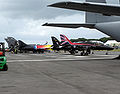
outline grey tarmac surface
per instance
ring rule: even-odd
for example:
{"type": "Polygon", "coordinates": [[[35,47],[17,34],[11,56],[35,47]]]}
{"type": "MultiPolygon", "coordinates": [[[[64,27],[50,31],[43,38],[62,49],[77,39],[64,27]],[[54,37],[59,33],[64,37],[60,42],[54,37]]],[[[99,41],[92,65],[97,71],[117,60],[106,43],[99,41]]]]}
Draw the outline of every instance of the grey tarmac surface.
{"type": "Polygon", "coordinates": [[[77,55],[75,56],[67,54],[57,53],[34,54],[12,54],[8,53],[6,54],[7,56],[9,69],[7,72],[1,71],[0,74],[0,94],[120,94],[120,60],[115,60],[114,58],[120,53],[114,52],[110,52],[110,54],[105,56],[105,52],[95,52],[95,54],[94,55],[86,56],[81,56],[77,55]]]}

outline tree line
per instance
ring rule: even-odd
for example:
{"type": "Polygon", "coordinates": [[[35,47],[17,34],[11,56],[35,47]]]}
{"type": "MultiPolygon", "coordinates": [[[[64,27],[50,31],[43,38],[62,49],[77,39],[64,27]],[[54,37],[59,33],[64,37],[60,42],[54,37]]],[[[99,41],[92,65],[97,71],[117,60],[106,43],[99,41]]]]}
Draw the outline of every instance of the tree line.
{"type": "Polygon", "coordinates": [[[104,38],[96,39],[90,39],[82,38],[74,39],[70,39],[71,42],[75,42],[86,41],[100,41],[104,43],[108,41],[109,40],[114,40],[110,37],[102,37],[104,38]]]}

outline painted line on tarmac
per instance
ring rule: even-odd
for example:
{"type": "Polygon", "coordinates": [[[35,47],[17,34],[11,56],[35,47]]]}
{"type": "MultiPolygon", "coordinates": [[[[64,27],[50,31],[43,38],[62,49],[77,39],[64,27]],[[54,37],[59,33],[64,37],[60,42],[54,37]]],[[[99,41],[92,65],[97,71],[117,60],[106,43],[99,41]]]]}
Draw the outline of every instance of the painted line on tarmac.
{"type": "Polygon", "coordinates": [[[36,60],[9,60],[6,62],[33,62],[31,61],[36,62],[42,62],[55,61],[67,61],[80,60],[93,60],[102,59],[100,60],[105,59],[113,59],[115,57],[110,56],[112,57],[104,57],[98,58],[100,57],[94,58],[83,58],[75,59],[77,58],[71,59],[67,59],[69,58],[63,59],[50,59],[36,60]]]}
{"type": "Polygon", "coordinates": [[[44,59],[42,60],[9,60],[6,62],[27,62],[32,61],[36,62],[41,61],[39,62],[45,61],[43,62],[48,61],[61,61],[66,60],[64,61],[69,60],[77,60],[75,59],[44,59]]]}

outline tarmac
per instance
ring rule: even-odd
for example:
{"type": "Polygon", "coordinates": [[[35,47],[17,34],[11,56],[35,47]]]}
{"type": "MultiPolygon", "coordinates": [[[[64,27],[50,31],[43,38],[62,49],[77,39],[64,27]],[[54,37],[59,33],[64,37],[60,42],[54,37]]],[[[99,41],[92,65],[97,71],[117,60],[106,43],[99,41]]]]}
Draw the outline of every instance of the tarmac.
{"type": "Polygon", "coordinates": [[[0,74],[0,94],[120,94],[120,60],[114,58],[118,56],[119,52],[110,52],[110,54],[105,56],[105,52],[95,52],[95,54],[87,56],[81,56],[78,54],[74,56],[67,53],[54,53],[34,54],[29,54],[25,53],[19,54],[14,54],[8,53],[6,54],[7,58],[8,66],[9,67],[8,71],[1,71],[0,74]]]}

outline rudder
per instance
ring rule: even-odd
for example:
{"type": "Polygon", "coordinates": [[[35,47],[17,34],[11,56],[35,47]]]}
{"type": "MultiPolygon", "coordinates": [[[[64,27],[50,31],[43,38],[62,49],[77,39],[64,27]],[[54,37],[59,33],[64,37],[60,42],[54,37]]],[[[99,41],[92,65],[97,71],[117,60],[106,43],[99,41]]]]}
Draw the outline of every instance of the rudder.
{"type": "Polygon", "coordinates": [[[8,44],[8,47],[11,48],[12,48],[17,45],[17,40],[14,38],[12,37],[9,37],[5,38],[5,39],[8,44]]]}
{"type": "Polygon", "coordinates": [[[52,36],[51,38],[53,43],[53,46],[57,48],[60,46],[60,42],[56,37],[52,36]]]}
{"type": "Polygon", "coordinates": [[[61,41],[61,45],[69,45],[73,43],[65,36],[66,35],[60,34],[60,35],[61,41]]]}

